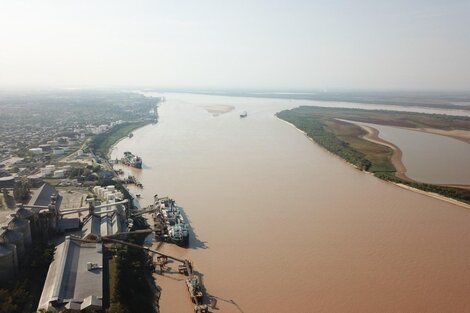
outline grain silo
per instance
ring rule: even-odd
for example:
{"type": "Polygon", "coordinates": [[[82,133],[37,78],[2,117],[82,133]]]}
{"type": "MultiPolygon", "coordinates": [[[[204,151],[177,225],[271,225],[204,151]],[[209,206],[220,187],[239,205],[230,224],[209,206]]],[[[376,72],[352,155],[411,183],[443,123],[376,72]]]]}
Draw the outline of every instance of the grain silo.
{"type": "Polygon", "coordinates": [[[9,229],[2,228],[2,230],[0,230],[0,243],[8,244],[12,244],[16,246],[16,250],[18,255],[18,259],[21,260],[23,259],[25,252],[24,240],[23,235],[21,232],[19,232],[9,229]]]}
{"type": "Polygon", "coordinates": [[[16,246],[12,244],[0,243],[0,282],[4,282],[10,280],[14,277],[17,271],[18,264],[17,257],[16,246]]]}
{"type": "Polygon", "coordinates": [[[30,246],[32,242],[31,234],[30,221],[26,219],[23,219],[18,217],[14,217],[12,221],[8,224],[8,228],[14,231],[21,232],[24,238],[24,243],[26,246],[30,246]]]}
{"type": "Polygon", "coordinates": [[[29,219],[32,215],[33,217],[33,213],[29,210],[23,207],[20,207],[16,212],[16,216],[20,218],[21,219],[29,219]]]}

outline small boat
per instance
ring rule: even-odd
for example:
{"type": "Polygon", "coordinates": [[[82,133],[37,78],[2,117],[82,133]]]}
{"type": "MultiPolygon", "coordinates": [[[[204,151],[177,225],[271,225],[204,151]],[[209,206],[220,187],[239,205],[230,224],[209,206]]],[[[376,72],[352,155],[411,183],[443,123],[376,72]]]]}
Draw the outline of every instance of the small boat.
{"type": "Polygon", "coordinates": [[[247,113],[248,112],[244,111],[240,114],[240,118],[244,118],[247,117],[247,113]]]}

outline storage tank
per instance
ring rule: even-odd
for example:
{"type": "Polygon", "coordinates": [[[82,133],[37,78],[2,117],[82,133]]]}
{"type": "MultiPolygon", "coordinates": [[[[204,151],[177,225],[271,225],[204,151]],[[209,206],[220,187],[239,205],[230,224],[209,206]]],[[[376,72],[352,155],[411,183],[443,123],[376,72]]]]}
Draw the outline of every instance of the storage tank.
{"type": "Polygon", "coordinates": [[[115,199],[117,199],[122,200],[123,198],[123,194],[120,192],[116,192],[115,195],[115,199]]]}
{"type": "Polygon", "coordinates": [[[108,200],[109,195],[113,195],[113,192],[108,191],[104,192],[103,197],[104,202],[105,201],[108,200]]]}
{"type": "Polygon", "coordinates": [[[26,219],[18,218],[20,217],[16,217],[8,224],[8,228],[15,231],[22,233],[24,240],[25,245],[27,246],[31,245],[32,242],[30,225],[30,221],[26,219]]]}
{"type": "Polygon", "coordinates": [[[57,170],[53,172],[53,177],[56,178],[63,178],[65,175],[65,171],[63,170],[57,170]]]}
{"type": "Polygon", "coordinates": [[[99,187],[101,188],[98,190],[98,196],[101,198],[103,198],[104,191],[105,191],[107,190],[103,187],[99,187]]]}
{"type": "Polygon", "coordinates": [[[14,244],[0,243],[0,282],[3,282],[12,279],[15,275],[17,271],[17,263],[18,265],[16,247],[14,244]]]}
{"type": "Polygon", "coordinates": [[[16,246],[16,250],[18,255],[18,259],[21,260],[23,259],[25,253],[25,249],[23,235],[21,232],[19,232],[12,230],[8,229],[4,229],[2,233],[0,233],[0,243],[8,244],[12,244],[16,246]]]}
{"type": "Polygon", "coordinates": [[[55,167],[54,165],[47,165],[44,169],[44,174],[47,175],[52,175],[54,173],[55,167]]]}
{"type": "Polygon", "coordinates": [[[33,214],[30,210],[23,208],[25,207],[20,207],[22,208],[17,209],[16,214],[16,216],[20,218],[21,219],[29,219],[33,214]]]}

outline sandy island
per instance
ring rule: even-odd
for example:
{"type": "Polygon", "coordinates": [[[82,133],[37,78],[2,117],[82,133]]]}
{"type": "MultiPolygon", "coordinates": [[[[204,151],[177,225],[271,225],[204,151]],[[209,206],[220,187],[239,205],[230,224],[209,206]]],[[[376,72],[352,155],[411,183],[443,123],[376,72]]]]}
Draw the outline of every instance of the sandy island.
{"type": "Polygon", "coordinates": [[[394,144],[390,142],[386,141],[379,137],[379,131],[372,127],[364,125],[358,124],[354,124],[359,126],[367,132],[367,134],[361,137],[364,139],[374,143],[383,145],[388,147],[393,150],[393,154],[391,158],[391,161],[394,166],[396,170],[396,176],[402,179],[409,180],[413,180],[405,175],[407,170],[402,161],[402,152],[400,148],[394,144]]]}
{"type": "MultiPolygon", "coordinates": [[[[402,162],[402,152],[400,148],[393,144],[380,138],[378,130],[372,127],[367,126],[358,124],[351,121],[343,120],[346,122],[352,123],[362,128],[367,131],[367,134],[363,136],[364,139],[372,142],[390,147],[393,151],[393,154],[391,160],[397,171],[395,175],[400,178],[410,180],[405,174],[406,172],[406,168],[402,162]]],[[[459,206],[470,210],[470,205],[466,203],[431,192],[425,191],[408,186],[408,185],[386,181],[387,182],[412,192],[415,192],[427,196],[459,206]]],[[[293,127],[303,134],[314,143],[317,144],[312,138],[308,136],[306,132],[302,131],[293,124],[286,121],[282,119],[279,119],[282,121],[293,127]]],[[[470,186],[464,185],[447,185],[450,187],[455,187],[467,189],[470,189],[470,186]]],[[[425,131],[423,128],[421,131],[425,131]]],[[[336,155],[334,154],[330,152],[331,154],[336,155]]]]}
{"type": "Polygon", "coordinates": [[[235,107],[230,105],[208,105],[206,106],[202,106],[206,111],[210,113],[214,116],[217,116],[221,114],[227,113],[235,109],[235,107]]]}
{"type": "Polygon", "coordinates": [[[470,144],[470,131],[464,130],[445,130],[433,128],[416,128],[400,127],[400,128],[428,133],[450,137],[464,142],[470,144]]]}
{"type": "MultiPolygon", "coordinates": [[[[367,131],[367,134],[362,137],[366,140],[389,147],[393,150],[393,154],[391,160],[396,169],[396,176],[402,179],[409,180],[414,181],[406,176],[406,168],[401,160],[402,156],[402,152],[399,147],[389,142],[384,140],[379,137],[379,131],[373,127],[357,124],[355,124],[367,131]]],[[[425,195],[460,206],[465,208],[470,209],[470,205],[460,201],[440,195],[436,193],[430,192],[425,191],[408,186],[404,184],[394,183],[396,185],[402,188],[425,195]]],[[[451,137],[462,140],[466,142],[462,137],[457,138],[457,134],[453,136],[451,136],[447,133],[455,131],[443,131],[436,129],[429,129],[434,131],[427,131],[428,129],[420,129],[420,131],[443,135],[450,136],[451,137]]],[[[445,186],[462,188],[466,189],[470,189],[470,186],[464,185],[447,185],[445,186]]],[[[462,132],[470,134],[470,132],[462,131],[462,132]]],[[[460,137],[463,135],[459,133],[460,137]]]]}

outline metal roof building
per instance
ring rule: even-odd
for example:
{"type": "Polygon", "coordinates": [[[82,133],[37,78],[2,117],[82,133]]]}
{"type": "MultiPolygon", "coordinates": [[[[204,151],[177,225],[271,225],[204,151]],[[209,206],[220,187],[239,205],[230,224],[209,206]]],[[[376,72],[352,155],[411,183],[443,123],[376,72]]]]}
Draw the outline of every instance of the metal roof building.
{"type": "Polygon", "coordinates": [[[103,286],[103,271],[102,264],[103,260],[102,245],[97,243],[79,243],[70,239],[70,237],[66,237],[65,241],[57,247],[53,261],[50,266],[38,306],[38,311],[42,309],[48,311],[57,312],[64,309],[83,310],[98,310],[102,309],[103,286]]]}
{"type": "Polygon", "coordinates": [[[95,239],[99,237],[113,235],[122,232],[126,231],[126,225],[127,221],[126,217],[125,208],[123,204],[117,204],[110,207],[97,209],[91,214],[87,216],[83,223],[82,232],[83,230],[83,239],[95,239]]]}
{"type": "Polygon", "coordinates": [[[56,203],[56,207],[59,208],[61,203],[62,198],[54,187],[47,183],[44,183],[39,189],[35,191],[32,197],[29,202],[29,205],[48,206],[51,202],[51,197],[55,195],[57,196],[56,203]]]}

